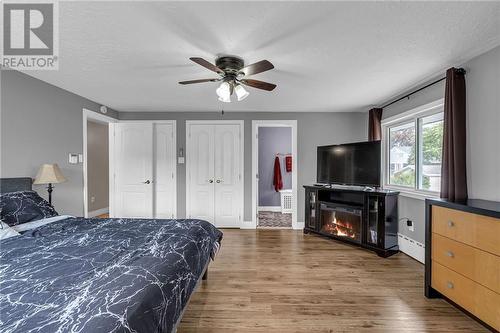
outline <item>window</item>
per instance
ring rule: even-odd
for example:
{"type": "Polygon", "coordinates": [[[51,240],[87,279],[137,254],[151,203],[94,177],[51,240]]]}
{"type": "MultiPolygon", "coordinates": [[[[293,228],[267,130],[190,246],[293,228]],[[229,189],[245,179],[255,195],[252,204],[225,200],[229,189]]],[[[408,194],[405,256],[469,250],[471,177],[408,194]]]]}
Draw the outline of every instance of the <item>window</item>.
{"type": "Polygon", "coordinates": [[[411,187],[415,187],[415,140],[416,136],[414,122],[404,124],[390,128],[389,129],[389,184],[411,187]]]}
{"type": "Polygon", "coordinates": [[[442,149],[443,137],[443,112],[425,117],[419,118],[419,142],[418,146],[419,152],[419,173],[418,183],[420,189],[436,192],[440,192],[441,170],[442,149]]]}
{"type": "Polygon", "coordinates": [[[409,111],[398,117],[384,120],[382,125],[383,129],[384,161],[384,186],[396,188],[404,192],[420,192],[425,195],[434,195],[440,191],[443,132],[443,104],[441,100],[414,110],[409,111]]]}

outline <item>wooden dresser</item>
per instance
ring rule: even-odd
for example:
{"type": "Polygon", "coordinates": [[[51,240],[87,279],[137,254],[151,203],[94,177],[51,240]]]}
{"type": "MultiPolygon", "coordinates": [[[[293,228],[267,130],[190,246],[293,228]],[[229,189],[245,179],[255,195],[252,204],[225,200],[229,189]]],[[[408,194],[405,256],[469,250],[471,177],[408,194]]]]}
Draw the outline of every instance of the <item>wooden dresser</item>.
{"type": "Polygon", "coordinates": [[[429,298],[443,297],[469,314],[493,331],[500,331],[500,202],[470,199],[465,203],[455,203],[442,200],[426,200],[426,223],[425,296],[429,298]]]}

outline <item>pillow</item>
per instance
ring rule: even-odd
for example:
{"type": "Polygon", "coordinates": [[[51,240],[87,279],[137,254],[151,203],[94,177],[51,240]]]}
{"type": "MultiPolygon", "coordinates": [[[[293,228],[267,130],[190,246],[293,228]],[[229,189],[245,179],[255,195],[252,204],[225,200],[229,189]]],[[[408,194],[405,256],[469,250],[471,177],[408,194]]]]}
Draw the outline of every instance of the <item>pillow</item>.
{"type": "Polygon", "coordinates": [[[5,193],[0,195],[0,214],[1,220],[10,226],[16,225],[28,222],[55,216],[59,215],[52,206],[34,191],[19,191],[17,192],[5,193]]]}
{"type": "Polygon", "coordinates": [[[9,226],[5,223],[4,222],[0,222],[0,240],[5,239],[16,236],[20,235],[20,233],[16,231],[9,226]]]}

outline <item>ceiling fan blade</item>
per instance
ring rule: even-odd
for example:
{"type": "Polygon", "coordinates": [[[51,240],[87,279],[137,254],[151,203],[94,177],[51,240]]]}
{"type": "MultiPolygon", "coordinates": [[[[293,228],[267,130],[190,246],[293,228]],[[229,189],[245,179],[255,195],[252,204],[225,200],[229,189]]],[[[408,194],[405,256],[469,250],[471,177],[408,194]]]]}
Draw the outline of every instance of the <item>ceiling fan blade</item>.
{"type": "Polygon", "coordinates": [[[201,83],[208,82],[215,82],[221,80],[219,79],[199,79],[197,80],[181,81],[178,83],[184,85],[191,84],[201,83]]]}
{"type": "Polygon", "coordinates": [[[276,88],[276,85],[271,83],[269,83],[262,81],[250,79],[243,79],[239,81],[248,86],[264,90],[271,91],[275,88],[276,88]]]}
{"type": "Polygon", "coordinates": [[[220,74],[225,74],[223,73],[225,72],[215,65],[202,58],[196,57],[191,57],[190,60],[210,70],[220,74]]]}
{"type": "Polygon", "coordinates": [[[267,60],[263,60],[256,63],[246,66],[239,71],[243,73],[244,73],[245,76],[251,75],[259,73],[270,70],[274,68],[273,64],[271,63],[267,60]]]}

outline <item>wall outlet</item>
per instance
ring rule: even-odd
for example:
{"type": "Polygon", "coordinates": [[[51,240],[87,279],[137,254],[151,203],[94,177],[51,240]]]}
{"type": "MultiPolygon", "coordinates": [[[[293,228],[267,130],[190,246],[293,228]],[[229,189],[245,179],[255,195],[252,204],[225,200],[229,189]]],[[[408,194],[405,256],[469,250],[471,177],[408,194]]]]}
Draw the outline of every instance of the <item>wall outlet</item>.
{"type": "Polygon", "coordinates": [[[91,201],[90,199],[91,203],[93,203],[95,202],[95,196],[91,196],[91,201]]]}
{"type": "Polygon", "coordinates": [[[413,221],[409,219],[407,219],[407,224],[409,231],[415,232],[413,231],[415,231],[413,221]]]}

